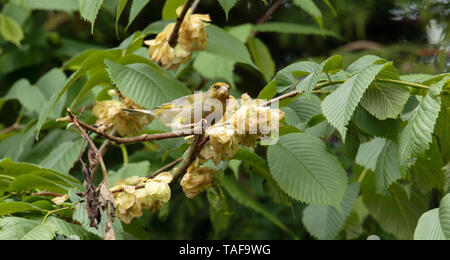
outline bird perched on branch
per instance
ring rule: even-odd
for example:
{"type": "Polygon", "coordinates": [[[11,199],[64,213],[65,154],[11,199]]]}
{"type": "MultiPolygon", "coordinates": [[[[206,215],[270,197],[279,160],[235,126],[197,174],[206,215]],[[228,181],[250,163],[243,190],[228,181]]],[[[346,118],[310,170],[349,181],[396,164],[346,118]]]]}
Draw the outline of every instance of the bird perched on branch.
{"type": "Polygon", "coordinates": [[[135,109],[121,109],[132,114],[143,114],[158,118],[160,120],[169,127],[181,129],[196,124],[202,119],[206,119],[207,124],[211,125],[220,120],[226,111],[226,102],[229,97],[229,85],[222,82],[214,83],[206,92],[199,92],[191,95],[185,96],[167,103],[161,105],[151,110],[135,109]]]}

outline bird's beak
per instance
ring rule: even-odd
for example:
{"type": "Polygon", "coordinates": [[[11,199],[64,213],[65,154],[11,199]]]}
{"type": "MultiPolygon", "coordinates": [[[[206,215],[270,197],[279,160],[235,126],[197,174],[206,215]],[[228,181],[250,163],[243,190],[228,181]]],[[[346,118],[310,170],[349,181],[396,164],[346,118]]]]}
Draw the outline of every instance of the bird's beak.
{"type": "Polygon", "coordinates": [[[228,86],[224,85],[223,85],[219,88],[218,93],[221,96],[227,96],[229,95],[229,91],[228,86]]]}

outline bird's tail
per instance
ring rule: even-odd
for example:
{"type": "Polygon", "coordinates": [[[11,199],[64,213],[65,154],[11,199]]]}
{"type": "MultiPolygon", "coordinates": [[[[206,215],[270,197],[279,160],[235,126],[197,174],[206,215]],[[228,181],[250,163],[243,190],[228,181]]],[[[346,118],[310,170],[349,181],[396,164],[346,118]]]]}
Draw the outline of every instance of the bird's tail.
{"type": "Polygon", "coordinates": [[[155,113],[151,110],[135,109],[127,109],[123,108],[122,110],[127,112],[133,115],[143,115],[141,114],[148,115],[154,117],[155,117],[155,113]]]}

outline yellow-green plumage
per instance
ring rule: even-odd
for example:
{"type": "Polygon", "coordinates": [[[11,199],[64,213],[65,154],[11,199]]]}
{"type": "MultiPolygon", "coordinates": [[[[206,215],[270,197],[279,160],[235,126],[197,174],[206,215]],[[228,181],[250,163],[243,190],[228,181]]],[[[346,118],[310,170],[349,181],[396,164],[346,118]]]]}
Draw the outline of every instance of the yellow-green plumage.
{"type": "Polygon", "coordinates": [[[229,97],[229,85],[225,83],[215,83],[205,92],[201,92],[186,96],[161,105],[151,110],[128,109],[124,109],[125,111],[133,113],[141,113],[153,116],[158,118],[165,124],[172,127],[174,123],[180,126],[185,125],[190,125],[196,123],[201,119],[205,119],[214,112],[216,112],[214,120],[219,120],[225,112],[226,108],[226,101],[229,97]],[[216,111],[218,106],[221,106],[220,110],[216,111]]]}

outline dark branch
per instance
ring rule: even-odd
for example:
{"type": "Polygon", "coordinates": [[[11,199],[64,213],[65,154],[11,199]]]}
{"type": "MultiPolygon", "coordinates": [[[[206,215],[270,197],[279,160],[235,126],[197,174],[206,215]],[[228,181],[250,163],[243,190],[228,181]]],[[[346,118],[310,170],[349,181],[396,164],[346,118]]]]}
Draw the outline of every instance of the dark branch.
{"type": "Polygon", "coordinates": [[[179,157],[174,161],[164,166],[156,171],[150,175],[150,178],[154,178],[155,177],[159,174],[163,172],[167,171],[171,169],[175,166],[184,159],[182,158],[184,157],[179,157]]]}
{"type": "MultiPolygon", "coordinates": [[[[282,4],[283,0],[277,0],[266,12],[261,18],[258,22],[258,24],[262,24],[268,21],[270,17],[279,7],[282,4]]],[[[253,32],[252,34],[254,37],[257,33],[258,32],[253,32]]]]}
{"type": "Polygon", "coordinates": [[[125,138],[117,137],[110,134],[102,130],[98,129],[98,128],[77,120],[78,124],[82,127],[90,131],[98,134],[118,144],[127,144],[140,142],[158,140],[172,138],[187,136],[192,135],[199,132],[200,128],[204,129],[200,124],[192,129],[176,131],[168,133],[149,134],[145,134],[140,136],[125,138]]]}
{"type": "Polygon", "coordinates": [[[88,155],[90,162],[90,168],[86,169],[86,165],[81,159],[80,161],[83,167],[83,172],[85,172],[85,180],[91,181],[91,175],[90,171],[95,168],[98,161],[99,165],[100,164],[103,174],[103,180],[99,187],[99,191],[95,190],[95,193],[99,195],[98,198],[94,198],[93,202],[95,202],[93,206],[100,204],[104,210],[105,208],[107,213],[107,221],[105,227],[105,239],[110,240],[115,240],[114,231],[112,225],[114,214],[114,208],[112,205],[113,196],[109,189],[109,185],[108,176],[105,164],[103,160],[101,152],[98,150],[95,144],[80,124],[76,117],[72,113],[69,108],[67,111],[71,121],[80,131],[83,138],[87,141],[89,146],[88,155]],[[98,160],[94,163],[94,159],[98,160]]]}
{"type": "Polygon", "coordinates": [[[261,104],[261,106],[268,106],[274,103],[276,103],[284,99],[285,99],[296,96],[296,95],[300,93],[297,91],[293,91],[275,98],[272,99],[266,102],[261,104]]]}
{"type": "Polygon", "coordinates": [[[187,0],[180,14],[177,18],[174,28],[170,36],[168,42],[169,44],[173,49],[176,45],[178,40],[178,36],[181,25],[189,9],[194,1],[195,0],[187,0]]]}

